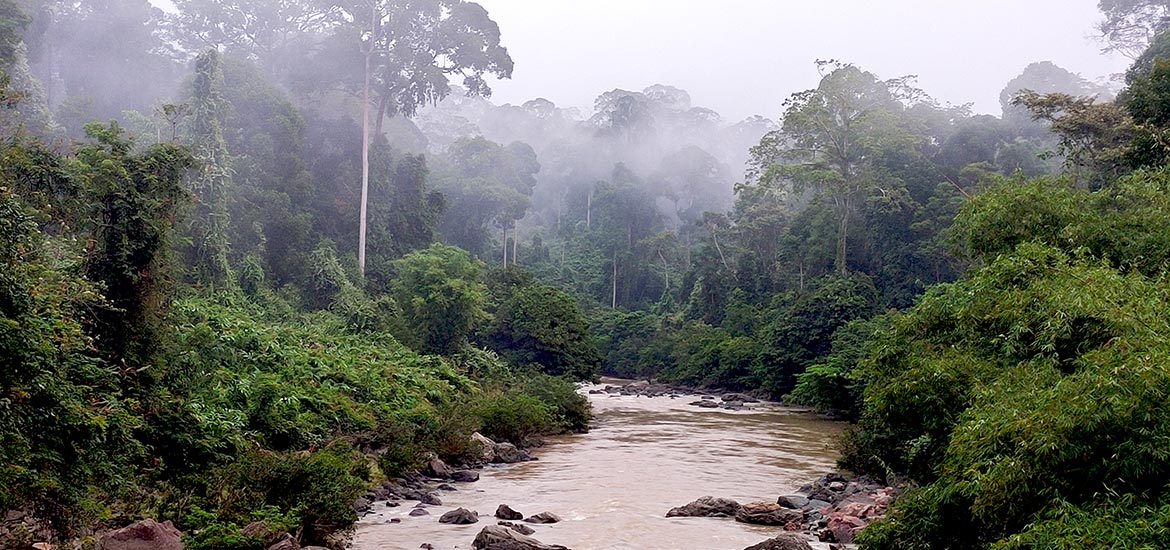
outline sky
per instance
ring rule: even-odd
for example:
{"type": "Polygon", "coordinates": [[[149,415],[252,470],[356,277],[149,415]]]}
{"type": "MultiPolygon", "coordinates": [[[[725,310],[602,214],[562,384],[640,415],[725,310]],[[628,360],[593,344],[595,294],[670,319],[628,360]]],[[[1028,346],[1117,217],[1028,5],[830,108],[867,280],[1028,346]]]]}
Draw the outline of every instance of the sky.
{"type": "MultiPolygon", "coordinates": [[[[757,114],[776,119],[782,112],[782,101],[793,93],[816,86],[819,76],[814,62],[820,58],[851,62],[884,78],[917,75],[919,86],[942,103],[971,104],[976,112],[999,115],[999,91],[1031,62],[1050,61],[1092,81],[1122,72],[1130,63],[1124,56],[1100,54],[1101,44],[1093,38],[1093,25],[1100,17],[1093,0],[603,0],[477,0],[501,27],[502,38],[516,64],[512,79],[493,83],[495,103],[519,103],[541,96],[563,107],[577,107],[588,113],[596,96],[615,87],[635,91],[660,82],[690,91],[695,105],[715,109],[729,122],[757,114]]],[[[151,0],[163,6],[169,0],[151,0]]]]}

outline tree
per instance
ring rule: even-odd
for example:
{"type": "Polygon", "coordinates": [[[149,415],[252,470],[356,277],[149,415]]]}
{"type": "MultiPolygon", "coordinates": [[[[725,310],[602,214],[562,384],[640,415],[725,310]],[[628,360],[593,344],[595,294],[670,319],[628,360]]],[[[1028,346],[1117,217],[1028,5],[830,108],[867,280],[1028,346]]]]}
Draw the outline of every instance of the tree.
{"type": "Polygon", "coordinates": [[[850,221],[864,194],[881,183],[882,174],[875,161],[884,149],[908,146],[915,139],[898,125],[898,116],[904,107],[902,103],[922,101],[921,92],[911,87],[909,76],[884,82],[852,65],[819,61],[820,68],[831,67],[832,71],[824,76],[818,88],[797,93],[785,101],[786,109],[782,128],[769,133],[753,150],[748,174],[760,185],[776,187],[788,182],[794,191],[814,189],[830,201],[837,213],[836,270],[843,275],[848,269],[848,245],[850,221]]]}
{"type": "Polygon", "coordinates": [[[591,380],[597,376],[600,368],[600,353],[592,339],[588,326],[573,297],[555,288],[538,283],[529,282],[512,288],[496,313],[490,338],[494,345],[512,364],[523,367],[534,366],[547,373],[558,376],[567,376],[580,380],[591,380]]]}
{"type": "Polygon", "coordinates": [[[473,259],[463,250],[450,246],[435,244],[429,248],[411,253],[394,263],[398,277],[392,284],[392,294],[402,311],[405,323],[411,331],[404,339],[419,350],[429,353],[449,354],[458,350],[466,341],[472,329],[487,318],[484,309],[486,288],[482,280],[482,263],[473,259]]]}
{"type": "Polygon", "coordinates": [[[198,281],[213,286],[231,285],[228,233],[229,223],[227,205],[232,170],[222,127],[227,108],[223,95],[224,80],[220,54],[215,50],[209,50],[197,57],[192,102],[193,108],[192,149],[201,169],[190,181],[195,200],[195,210],[190,220],[192,245],[188,260],[196,269],[198,281]]]}
{"type": "Polygon", "coordinates": [[[1101,34],[1101,38],[1105,43],[1104,52],[1118,52],[1135,60],[1147,47],[1158,33],[1166,29],[1170,12],[1170,1],[1164,0],[1099,0],[1098,8],[1106,17],[1097,24],[1097,29],[1101,34]]]}
{"type": "MultiPolygon", "coordinates": [[[[334,31],[332,46],[355,54],[360,50],[364,58],[362,97],[363,121],[363,176],[359,242],[359,271],[364,272],[368,175],[369,111],[371,97],[375,96],[378,108],[375,120],[375,133],[380,134],[384,118],[400,114],[412,117],[420,106],[439,101],[451,92],[449,77],[460,74],[468,95],[490,96],[491,90],[484,77],[489,73],[505,79],[510,77],[513,63],[506,49],[500,45],[499,28],[480,5],[462,0],[427,0],[403,3],[399,0],[358,0],[343,3],[343,9],[351,25],[339,25],[334,31]]],[[[326,52],[325,63],[333,63],[328,56],[334,52],[326,52]]]]}

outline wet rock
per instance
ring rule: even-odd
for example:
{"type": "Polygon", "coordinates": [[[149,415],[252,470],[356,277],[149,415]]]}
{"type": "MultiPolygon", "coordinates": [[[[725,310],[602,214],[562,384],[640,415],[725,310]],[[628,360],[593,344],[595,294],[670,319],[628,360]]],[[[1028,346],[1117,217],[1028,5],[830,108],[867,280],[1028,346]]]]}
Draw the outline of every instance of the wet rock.
{"type": "Polygon", "coordinates": [[[265,550],[300,550],[299,544],[291,535],[286,532],[275,542],[266,546],[265,550]]]}
{"type": "Polygon", "coordinates": [[[722,404],[722,408],[730,410],[738,410],[744,408],[744,403],[739,401],[726,401],[722,404]]]}
{"type": "Polygon", "coordinates": [[[387,501],[385,504],[386,507],[397,507],[401,505],[402,504],[398,501],[387,501]]]}
{"type": "Polygon", "coordinates": [[[846,544],[851,544],[859,531],[867,525],[867,522],[857,517],[838,515],[830,518],[826,530],[822,532],[820,537],[823,542],[836,542],[846,544]]]}
{"type": "Polygon", "coordinates": [[[434,550],[434,546],[428,543],[424,543],[418,547],[422,550],[434,550]]]}
{"type": "Polygon", "coordinates": [[[530,523],[547,524],[557,523],[563,520],[558,515],[545,511],[526,518],[523,521],[530,523]]]}
{"type": "Polygon", "coordinates": [[[430,512],[424,508],[414,508],[409,512],[409,516],[415,517],[422,516],[430,515],[430,512]]]}
{"type": "Polygon", "coordinates": [[[831,503],[823,500],[815,499],[810,499],[808,504],[808,508],[813,509],[821,509],[826,507],[831,506],[831,503]]]}
{"type": "Polygon", "coordinates": [[[440,459],[436,458],[429,461],[423,470],[423,474],[429,477],[440,479],[448,479],[452,476],[453,471],[447,464],[440,459]]]}
{"type": "Polygon", "coordinates": [[[401,518],[390,518],[392,519],[388,520],[388,523],[395,524],[401,523],[401,518]]]}
{"type": "Polygon", "coordinates": [[[734,500],[704,496],[686,505],[674,508],[667,512],[666,517],[734,517],[741,510],[741,505],[734,500]]]}
{"type": "Polygon", "coordinates": [[[526,452],[518,448],[513,444],[504,442],[495,444],[494,451],[494,458],[493,462],[511,464],[531,460],[531,456],[526,452]]]}
{"type": "Polygon", "coordinates": [[[436,487],[437,490],[450,492],[453,491],[458,491],[456,490],[458,489],[451,485],[447,484],[441,484],[436,487]]]}
{"type": "Polygon", "coordinates": [[[477,550],[568,550],[565,546],[547,545],[534,538],[519,533],[507,527],[496,525],[491,525],[483,528],[473,541],[473,548],[477,550]]]}
{"type": "Polygon", "coordinates": [[[846,482],[836,481],[829,484],[828,488],[832,491],[837,492],[841,492],[846,490],[846,482]]]}
{"type": "Polygon", "coordinates": [[[535,533],[534,529],[526,525],[522,524],[517,524],[510,521],[499,521],[498,524],[499,525],[507,527],[521,534],[526,535],[531,535],[535,533]]]}
{"type": "Polygon", "coordinates": [[[505,504],[500,504],[495,512],[495,517],[505,520],[518,520],[523,518],[523,514],[514,510],[505,504]]]}
{"type": "Polygon", "coordinates": [[[736,521],[756,525],[793,526],[794,530],[799,529],[803,519],[803,513],[782,507],[778,504],[769,502],[756,502],[743,505],[735,516],[736,521]]]}
{"type": "Polygon", "coordinates": [[[370,510],[371,501],[363,497],[358,497],[360,498],[356,499],[352,506],[353,510],[359,515],[363,515],[370,510]]]}
{"type": "Polygon", "coordinates": [[[718,408],[721,406],[713,400],[700,400],[698,401],[694,401],[688,404],[694,406],[704,408],[718,408]]]}
{"type": "Polygon", "coordinates": [[[798,535],[792,534],[783,534],[776,537],[746,548],[744,550],[812,550],[812,548],[804,538],[798,535]]]}
{"type": "Polygon", "coordinates": [[[726,402],[754,403],[758,403],[759,400],[742,393],[730,393],[722,396],[722,400],[726,402]]]}
{"type": "Polygon", "coordinates": [[[592,395],[596,395],[605,394],[606,392],[598,389],[588,390],[588,394],[592,395]]]}
{"type": "Polygon", "coordinates": [[[479,480],[480,474],[476,472],[465,470],[459,470],[452,473],[450,477],[454,482],[475,482],[479,480]]]}
{"type": "Polygon", "coordinates": [[[701,395],[701,400],[712,400],[716,399],[712,396],[708,395],[703,395],[702,397],[701,395]]]}
{"type": "Polygon", "coordinates": [[[102,536],[97,545],[97,550],[183,550],[183,545],[181,540],[182,534],[168,521],[161,524],[152,519],[145,519],[118,530],[112,531],[102,536]]]}
{"type": "Polygon", "coordinates": [[[803,509],[809,506],[810,501],[807,497],[800,495],[785,495],[778,497],[777,504],[784,508],[793,509],[803,509]]]}
{"type": "Polygon", "coordinates": [[[462,525],[477,523],[479,519],[476,513],[464,508],[459,508],[445,513],[439,519],[439,523],[462,525]]]}

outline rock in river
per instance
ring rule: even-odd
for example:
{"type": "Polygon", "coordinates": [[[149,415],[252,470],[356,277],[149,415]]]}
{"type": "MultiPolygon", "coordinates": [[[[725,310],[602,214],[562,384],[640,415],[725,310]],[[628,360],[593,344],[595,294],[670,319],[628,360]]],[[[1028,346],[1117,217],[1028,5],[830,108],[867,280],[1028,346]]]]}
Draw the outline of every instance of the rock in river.
{"type": "Polygon", "coordinates": [[[510,521],[502,521],[498,522],[498,526],[499,525],[507,527],[521,534],[526,535],[531,535],[535,533],[534,529],[526,525],[522,524],[517,524],[510,521]]]}
{"type": "Polygon", "coordinates": [[[810,501],[807,497],[800,495],[785,495],[778,497],[777,504],[785,508],[794,509],[802,509],[809,505],[810,501]]]}
{"type": "Polygon", "coordinates": [[[450,477],[453,481],[460,482],[473,482],[478,481],[480,477],[479,473],[467,470],[459,470],[451,473],[450,477]]]}
{"type": "Polygon", "coordinates": [[[666,517],[735,517],[742,506],[734,500],[704,496],[684,506],[674,508],[667,512],[666,517]]]}
{"type": "Polygon", "coordinates": [[[545,544],[536,539],[521,534],[507,527],[497,525],[485,526],[476,537],[472,546],[477,550],[569,550],[565,547],[545,544]]]}
{"type": "Polygon", "coordinates": [[[804,538],[794,534],[783,534],[771,539],[767,540],[744,549],[746,550],[813,550],[804,538]]]}
{"type": "Polygon", "coordinates": [[[507,504],[500,504],[495,512],[495,517],[505,520],[518,520],[523,518],[523,514],[510,508],[507,504]]]}
{"type": "Polygon", "coordinates": [[[756,502],[743,505],[735,516],[736,521],[749,524],[786,526],[792,524],[798,529],[803,519],[803,513],[782,507],[778,504],[769,502],[756,502]]]}
{"type": "Polygon", "coordinates": [[[527,518],[523,520],[529,523],[546,524],[557,523],[562,521],[560,517],[550,512],[545,511],[527,518]]]}
{"type": "Polygon", "coordinates": [[[445,513],[439,519],[439,523],[450,524],[463,525],[475,523],[479,521],[477,513],[464,508],[459,508],[445,513]]]}

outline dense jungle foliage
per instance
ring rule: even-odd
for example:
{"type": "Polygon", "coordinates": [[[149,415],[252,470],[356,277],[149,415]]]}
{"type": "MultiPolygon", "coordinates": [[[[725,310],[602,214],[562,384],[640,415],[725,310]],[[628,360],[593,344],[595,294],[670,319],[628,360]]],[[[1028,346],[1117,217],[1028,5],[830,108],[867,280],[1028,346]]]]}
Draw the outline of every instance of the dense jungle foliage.
{"type": "MultiPolygon", "coordinates": [[[[457,463],[473,457],[472,432],[524,445],[552,432],[587,430],[590,411],[573,383],[603,374],[757,392],[857,421],[843,445],[842,467],[907,486],[890,517],[863,533],[864,548],[1160,548],[1170,545],[1166,340],[1170,227],[1170,33],[1163,32],[1170,5],[1150,0],[1100,1],[1107,47],[1135,58],[1119,96],[1049,62],[1033,63],[1003,88],[1000,118],[937,102],[907,77],[885,79],[847,62],[818,61],[819,85],[784,99],[782,112],[731,123],[671,85],[602,92],[589,115],[538,98],[518,106],[492,104],[488,77],[508,78],[514,68],[499,28],[483,8],[467,0],[375,1],[371,3],[294,0],[237,5],[217,0],[177,0],[167,13],[144,0],[0,0],[0,511],[29,511],[64,541],[144,517],[175,520],[195,549],[254,548],[240,528],[257,519],[317,543],[354,523],[353,502],[372,482],[416,469],[432,455],[457,463]]],[[[34,534],[8,531],[11,544],[29,544],[34,534]]]]}

